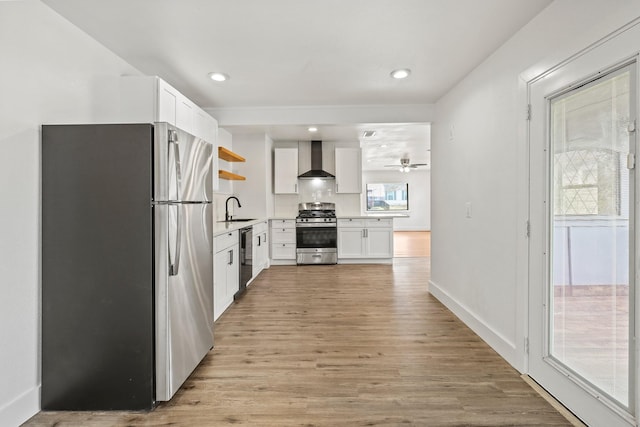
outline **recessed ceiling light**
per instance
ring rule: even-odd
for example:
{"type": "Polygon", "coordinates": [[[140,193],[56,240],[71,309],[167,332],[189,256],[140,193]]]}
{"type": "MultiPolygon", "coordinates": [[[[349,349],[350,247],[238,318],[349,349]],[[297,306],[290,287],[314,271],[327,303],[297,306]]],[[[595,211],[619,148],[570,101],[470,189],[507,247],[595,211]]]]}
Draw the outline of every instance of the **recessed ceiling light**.
{"type": "Polygon", "coordinates": [[[318,128],[316,127],[312,127],[314,126],[308,128],[309,133],[310,132],[317,132],[318,130],[318,128]]]}
{"type": "Polygon", "coordinates": [[[403,68],[405,69],[399,69],[392,71],[390,75],[395,79],[403,79],[409,76],[411,72],[411,70],[407,68],[403,68]]]}
{"type": "Polygon", "coordinates": [[[368,131],[364,131],[363,135],[365,138],[369,138],[375,136],[376,132],[371,130],[366,130],[368,131]]]}
{"type": "Polygon", "coordinates": [[[386,144],[382,144],[381,147],[381,148],[385,148],[388,146],[386,144]]]}
{"type": "Polygon", "coordinates": [[[226,74],[219,72],[212,72],[208,74],[211,79],[218,82],[222,82],[228,80],[229,80],[230,77],[226,74]]]}

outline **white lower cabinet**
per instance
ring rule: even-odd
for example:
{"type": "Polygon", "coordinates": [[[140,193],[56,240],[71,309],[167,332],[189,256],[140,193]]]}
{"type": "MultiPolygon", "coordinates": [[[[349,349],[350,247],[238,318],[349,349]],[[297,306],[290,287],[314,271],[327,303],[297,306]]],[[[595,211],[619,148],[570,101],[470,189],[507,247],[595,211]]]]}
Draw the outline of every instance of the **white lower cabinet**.
{"type": "Polygon", "coordinates": [[[295,219],[274,219],[270,221],[271,253],[271,264],[296,264],[296,238],[295,219]]]}
{"type": "Polygon", "coordinates": [[[393,257],[393,218],[340,218],[338,221],[338,262],[358,262],[367,260],[380,261],[385,260],[390,261],[393,257]]]}
{"type": "Polygon", "coordinates": [[[338,230],[338,258],[363,258],[366,252],[364,232],[366,231],[362,228],[339,227],[338,230]]]}
{"type": "Polygon", "coordinates": [[[253,251],[252,277],[255,278],[264,269],[269,267],[268,232],[268,222],[264,221],[254,225],[253,228],[253,238],[252,253],[253,251]]]}
{"type": "Polygon", "coordinates": [[[234,295],[239,289],[239,238],[238,230],[214,237],[214,298],[214,322],[232,304],[234,295]]]}

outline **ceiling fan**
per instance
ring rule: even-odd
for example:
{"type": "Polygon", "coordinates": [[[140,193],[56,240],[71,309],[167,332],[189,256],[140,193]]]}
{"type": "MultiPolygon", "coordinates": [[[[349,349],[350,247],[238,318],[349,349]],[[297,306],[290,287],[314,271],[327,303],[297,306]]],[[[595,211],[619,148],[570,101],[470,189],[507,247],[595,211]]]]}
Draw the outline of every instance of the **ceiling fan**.
{"type": "Polygon", "coordinates": [[[401,158],[400,160],[400,164],[398,165],[386,165],[383,167],[391,167],[398,168],[400,172],[403,172],[408,173],[411,169],[415,169],[420,166],[427,166],[427,164],[425,163],[417,163],[413,164],[411,163],[409,158],[401,158]]]}

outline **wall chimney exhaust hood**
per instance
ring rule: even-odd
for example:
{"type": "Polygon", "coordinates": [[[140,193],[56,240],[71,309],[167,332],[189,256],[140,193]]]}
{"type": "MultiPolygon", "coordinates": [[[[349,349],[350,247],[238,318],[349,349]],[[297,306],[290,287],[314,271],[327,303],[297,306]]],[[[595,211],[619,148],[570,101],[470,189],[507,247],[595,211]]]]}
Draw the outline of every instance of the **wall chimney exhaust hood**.
{"type": "Polygon", "coordinates": [[[298,178],[305,179],[317,178],[332,179],[336,176],[322,169],[322,141],[311,141],[311,170],[308,171],[298,176],[298,178]]]}

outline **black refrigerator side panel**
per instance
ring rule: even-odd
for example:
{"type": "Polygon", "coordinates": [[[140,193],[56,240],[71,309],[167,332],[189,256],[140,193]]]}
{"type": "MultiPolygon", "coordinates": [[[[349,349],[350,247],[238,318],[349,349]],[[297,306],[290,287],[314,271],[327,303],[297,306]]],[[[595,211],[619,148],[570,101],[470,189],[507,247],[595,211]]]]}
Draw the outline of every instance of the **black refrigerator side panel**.
{"type": "Polygon", "coordinates": [[[42,371],[41,406],[43,410],[84,410],[149,409],[153,407],[155,398],[154,370],[155,366],[154,337],[153,252],[152,171],[153,127],[146,124],[127,125],[44,125],[42,129],[42,371]]]}

